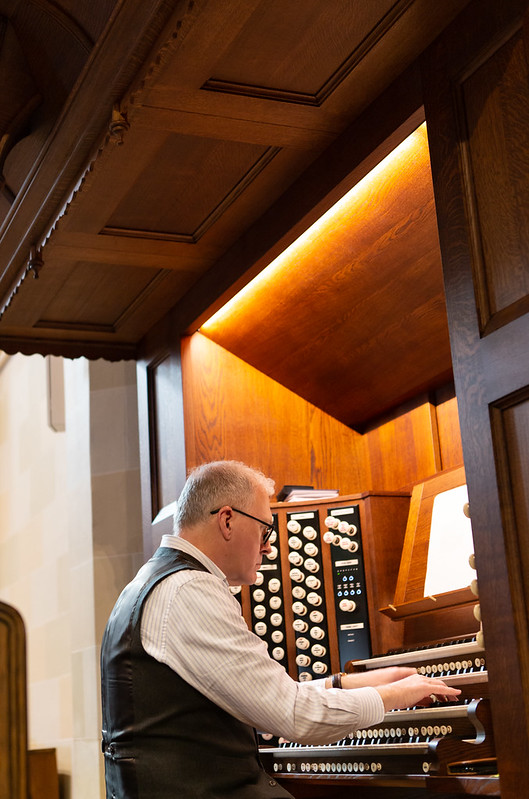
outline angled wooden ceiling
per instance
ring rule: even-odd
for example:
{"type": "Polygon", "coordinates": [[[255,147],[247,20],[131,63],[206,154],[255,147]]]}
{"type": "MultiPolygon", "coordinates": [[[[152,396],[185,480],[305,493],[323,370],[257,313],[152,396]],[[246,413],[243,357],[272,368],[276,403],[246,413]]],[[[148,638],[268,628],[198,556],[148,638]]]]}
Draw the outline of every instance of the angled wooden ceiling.
{"type": "MultiPolygon", "coordinates": [[[[35,352],[110,358],[137,357],[146,334],[169,312],[178,330],[190,329],[270,259],[281,245],[307,226],[318,209],[331,203],[335,190],[332,172],[321,166],[342,152],[339,171],[349,184],[359,159],[353,148],[343,158],[343,143],[364,111],[417,57],[465,4],[464,0],[431,4],[431,0],[279,0],[93,1],[94,15],[82,15],[83,2],[43,0],[0,0],[4,37],[0,57],[6,73],[16,67],[26,111],[24,125],[13,125],[20,108],[0,122],[11,138],[4,142],[0,246],[0,348],[7,352],[35,352]],[[64,38],[69,44],[63,61],[53,63],[38,80],[38,63],[50,64],[45,53],[64,38]],[[304,190],[307,180],[320,188],[312,193],[304,190]]],[[[440,330],[444,316],[438,254],[435,249],[436,296],[429,299],[440,330]]],[[[440,340],[439,375],[450,371],[450,359],[445,326],[440,340]]],[[[430,213],[427,248],[437,247],[430,213]]],[[[11,105],[16,105],[3,83],[0,88],[11,105]]]]}

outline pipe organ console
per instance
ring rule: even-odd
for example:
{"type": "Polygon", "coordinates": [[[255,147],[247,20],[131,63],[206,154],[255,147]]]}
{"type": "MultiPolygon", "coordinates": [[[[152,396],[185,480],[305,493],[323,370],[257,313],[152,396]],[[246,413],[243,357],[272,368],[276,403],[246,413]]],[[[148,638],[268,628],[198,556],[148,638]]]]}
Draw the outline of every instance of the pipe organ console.
{"type": "MultiPolygon", "coordinates": [[[[337,797],[339,787],[367,784],[384,796],[405,796],[398,791],[421,788],[420,796],[456,796],[468,793],[499,796],[488,690],[486,655],[474,612],[475,596],[467,589],[433,597],[423,597],[420,589],[413,588],[413,574],[424,587],[424,515],[431,514],[431,496],[446,487],[446,478],[410,495],[394,493],[368,493],[308,503],[276,503],[272,508],[276,525],[270,555],[265,557],[255,585],[241,589],[240,598],[247,623],[267,644],[271,654],[296,680],[314,680],[339,671],[366,670],[395,665],[415,666],[421,673],[439,677],[462,690],[459,702],[389,712],[380,725],[353,732],[345,739],[328,746],[303,746],[260,733],[260,749],[263,765],[295,796],[337,797]]],[[[464,472],[457,470],[448,477],[448,484],[464,482],[464,472]]]]}

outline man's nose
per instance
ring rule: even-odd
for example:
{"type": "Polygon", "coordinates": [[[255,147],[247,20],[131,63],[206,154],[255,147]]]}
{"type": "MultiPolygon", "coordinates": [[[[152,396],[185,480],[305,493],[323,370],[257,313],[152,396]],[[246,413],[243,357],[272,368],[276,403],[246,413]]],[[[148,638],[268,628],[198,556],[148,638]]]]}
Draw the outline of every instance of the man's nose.
{"type": "Polygon", "coordinates": [[[262,542],[261,545],[261,549],[260,551],[264,554],[268,554],[271,550],[271,543],[268,539],[266,542],[262,542]]]}

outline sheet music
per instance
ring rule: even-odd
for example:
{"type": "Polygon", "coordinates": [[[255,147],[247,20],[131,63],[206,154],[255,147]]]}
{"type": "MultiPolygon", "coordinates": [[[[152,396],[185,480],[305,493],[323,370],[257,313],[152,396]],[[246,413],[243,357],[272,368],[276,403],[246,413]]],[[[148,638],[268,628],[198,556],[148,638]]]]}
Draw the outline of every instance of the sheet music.
{"type": "Polygon", "coordinates": [[[463,506],[468,500],[467,486],[463,485],[437,495],[434,499],[424,592],[425,596],[433,595],[466,587],[476,575],[469,565],[469,557],[474,551],[470,519],[464,515],[463,506]]]}

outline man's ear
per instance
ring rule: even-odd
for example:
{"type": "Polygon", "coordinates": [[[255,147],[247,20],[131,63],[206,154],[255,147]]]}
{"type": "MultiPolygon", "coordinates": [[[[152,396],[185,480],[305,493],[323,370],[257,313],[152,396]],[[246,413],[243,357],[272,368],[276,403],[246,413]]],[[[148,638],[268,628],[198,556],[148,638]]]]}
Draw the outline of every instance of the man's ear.
{"type": "Polygon", "coordinates": [[[216,517],[220,531],[225,541],[231,540],[232,535],[233,513],[232,509],[228,506],[223,506],[219,511],[216,517]]]}

